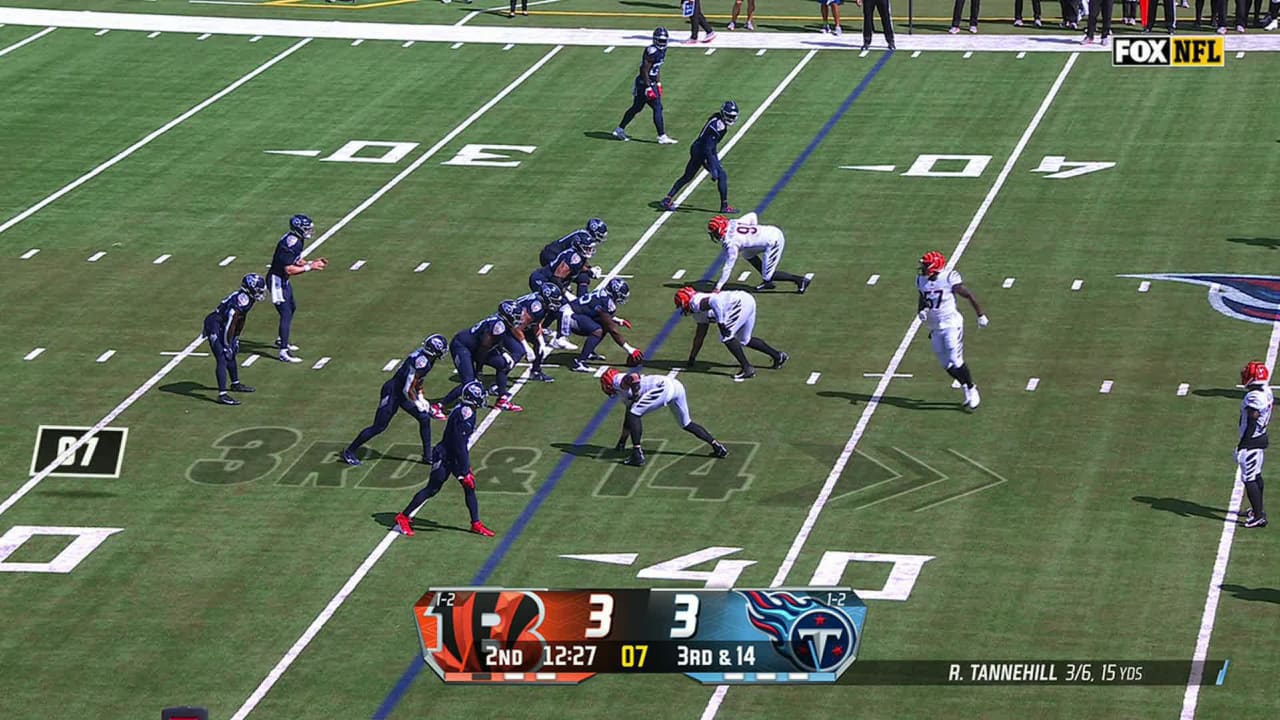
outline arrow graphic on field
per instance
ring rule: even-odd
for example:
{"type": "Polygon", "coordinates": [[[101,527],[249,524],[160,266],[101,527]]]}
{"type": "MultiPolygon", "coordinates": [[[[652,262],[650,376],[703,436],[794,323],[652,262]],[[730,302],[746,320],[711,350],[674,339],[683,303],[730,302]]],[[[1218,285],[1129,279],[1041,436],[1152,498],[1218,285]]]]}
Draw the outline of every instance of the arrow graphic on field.
{"type": "Polygon", "coordinates": [[[911,502],[910,511],[919,512],[993,488],[1009,481],[977,461],[949,448],[943,465],[950,470],[950,474],[899,448],[887,448],[895,462],[891,464],[876,459],[861,451],[857,451],[848,474],[847,491],[831,498],[832,502],[848,498],[858,502],[852,509],[865,509],[903,498],[911,502]]]}
{"type": "Polygon", "coordinates": [[[1067,161],[1065,156],[1045,156],[1039,166],[1031,172],[1052,173],[1044,176],[1049,179],[1065,179],[1079,176],[1110,168],[1115,166],[1116,162],[1067,161]]]}

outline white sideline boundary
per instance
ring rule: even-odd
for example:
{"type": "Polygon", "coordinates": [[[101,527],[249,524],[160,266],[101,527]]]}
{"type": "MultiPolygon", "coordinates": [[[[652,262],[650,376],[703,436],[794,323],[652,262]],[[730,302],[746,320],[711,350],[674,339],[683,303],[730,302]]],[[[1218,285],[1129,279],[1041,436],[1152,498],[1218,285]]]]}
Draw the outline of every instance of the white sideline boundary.
{"type": "MultiPolygon", "coordinates": [[[[795,537],[769,587],[782,587],[797,560],[823,509],[865,432],[869,423],[922,323],[914,316],[856,424],[852,434],[835,463],[795,537]]],[[[949,258],[947,269],[954,268],[964,254],[973,237],[1049,108],[1080,55],[1074,52],[1069,57],[1007,159],[949,258]]],[[[727,685],[719,685],[715,690],[704,709],[700,720],[711,720],[716,717],[728,689],[727,685]]]]}
{"type": "MultiPolygon", "coordinates": [[[[91,29],[278,37],[294,37],[462,43],[586,46],[647,46],[652,38],[646,30],[413,24],[194,16],[51,10],[0,7],[0,23],[91,29]]],[[[1073,52],[1110,53],[1110,47],[1082,45],[1072,35],[898,35],[898,52],[923,51],[1073,52]]],[[[712,46],[721,49],[767,49],[861,51],[861,36],[856,33],[839,37],[814,33],[725,33],[718,33],[712,46]]],[[[1254,33],[1226,37],[1226,51],[1280,52],[1280,37],[1254,33]]],[[[675,52],[705,52],[707,45],[684,47],[674,42],[670,48],[675,52]]],[[[876,35],[874,49],[884,50],[883,38],[876,35]]]]}
{"type": "MultiPolygon", "coordinates": [[[[232,717],[231,720],[244,720],[254,709],[355,590],[372,568],[383,557],[399,534],[394,530],[389,530],[333,597],[232,717]]],[[[816,50],[806,54],[743,124],[721,151],[721,156],[727,155],[737,141],[773,103],[815,55],[816,50]]],[[[597,287],[602,286],[621,271],[675,211],[664,211],[607,275],[600,279],[597,287]]],[[[469,448],[474,446],[503,412],[492,408],[473,432],[468,444],[469,448]]],[[[677,204],[687,198],[708,175],[704,170],[676,197],[677,204]]],[[[526,383],[532,370],[530,365],[513,381],[510,394],[513,398],[526,383]]],[[[426,504],[413,513],[414,518],[426,504]]]]}
{"type": "MultiPolygon", "coordinates": [[[[1188,681],[1185,689],[1179,720],[1192,720],[1195,715],[1201,683],[1203,679],[1203,663],[1207,658],[1221,592],[1221,586],[1224,580],[1237,527],[1239,511],[1243,501],[1244,489],[1237,468],[1208,587],[1188,681]]],[[[1265,362],[1269,370],[1274,368],[1280,348],[1280,322],[1273,324],[1265,362]]]]}

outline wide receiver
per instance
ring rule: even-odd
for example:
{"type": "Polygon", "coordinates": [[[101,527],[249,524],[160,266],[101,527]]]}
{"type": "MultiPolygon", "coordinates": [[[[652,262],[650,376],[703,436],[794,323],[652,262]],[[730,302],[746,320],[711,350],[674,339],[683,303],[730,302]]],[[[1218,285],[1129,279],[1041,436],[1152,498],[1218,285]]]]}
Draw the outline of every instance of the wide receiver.
{"type": "Polygon", "coordinates": [[[944,370],[961,385],[964,392],[964,405],[975,410],[982,399],[963,356],[963,334],[964,320],[956,305],[955,296],[959,295],[970,302],[978,316],[978,327],[986,327],[989,321],[975,296],[963,286],[960,274],[953,270],[946,270],[947,261],[940,252],[931,251],[924,254],[920,261],[920,273],[917,279],[919,319],[929,325],[932,349],[944,370]]]}
{"type": "Polygon", "coordinates": [[[762,276],[763,281],[755,290],[771,290],[775,288],[774,279],[795,283],[798,293],[803,294],[810,284],[810,278],[781,271],[778,266],[785,248],[785,236],[779,227],[759,224],[757,213],[751,212],[731,221],[723,215],[715,215],[708,223],[708,234],[713,241],[722,245],[725,257],[721,275],[715,287],[717,291],[722,290],[728,281],[739,256],[747,260],[762,276]]]}
{"type": "Polygon", "coordinates": [[[684,287],[677,291],[674,298],[675,306],[685,315],[693,315],[697,324],[687,364],[690,368],[694,365],[703,344],[709,325],[714,322],[719,329],[721,341],[739,363],[740,371],[734,376],[735,380],[745,380],[755,376],[755,369],[747,359],[743,350],[744,345],[769,356],[774,370],[783,366],[789,358],[787,353],[776,350],[761,338],[753,336],[756,314],[756,300],[749,292],[731,291],[712,293],[698,293],[691,287],[684,287]]]}
{"type": "Polygon", "coordinates": [[[1265,364],[1255,361],[1247,364],[1241,371],[1241,381],[1246,391],[1241,407],[1239,425],[1239,438],[1234,454],[1239,470],[1240,477],[1251,506],[1245,516],[1244,527],[1249,528],[1265,527],[1268,523],[1263,506],[1263,480],[1262,473],[1265,451],[1268,446],[1268,426],[1274,403],[1273,393],[1267,383],[1269,372],[1265,364]]]}
{"type": "Polygon", "coordinates": [[[688,407],[685,389],[682,383],[673,377],[654,375],[643,376],[634,370],[624,375],[614,368],[608,368],[601,377],[601,387],[605,394],[612,397],[621,391],[626,406],[621,435],[615,447],[619,451],[624,451],[628,436],[632,443],[632,454],[623,464],[642,466],[646,461],[641,445],[642,431],[641,417],[662,407],[669,407],[681,428],[709,445],[715,458],[727,457],[728,449],[716,440],[704,427],[692,421],[688,407]]]}

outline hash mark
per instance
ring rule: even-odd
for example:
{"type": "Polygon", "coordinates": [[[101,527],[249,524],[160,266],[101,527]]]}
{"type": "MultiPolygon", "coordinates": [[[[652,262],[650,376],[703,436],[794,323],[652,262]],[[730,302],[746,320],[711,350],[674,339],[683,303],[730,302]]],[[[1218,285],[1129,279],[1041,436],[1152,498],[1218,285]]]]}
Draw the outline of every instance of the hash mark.
{"type": "Polygon", "coordinates": [[[105,363],[115,354],[116,350],[108,350],[97,357],[96,362],[99,363],[105,363]]]}
{"type": "Polygon", "coordinates": [[[382,369],[385,372],[390,372],[396,369],[399,363],[399,360],[393,358],[384,365],[382,369]]]}
{"type": "Polygon", "coordinates": [[[766,49],[762,48],[756,54],[757,57],[762,56],[766,53],[766,49]]]}
{"type": "Polygon", "coordinates": [[[153,39],[161,34],[159,31],[154,31],[146,35],[147,39],[153,39]]]}
{"type": "Polygon", "coordinates": [[[1178,387],[1176,392],[1177,396],[1186,396],[1189,391],[1189,383],[1181,383],[1178,387]]]}
{"type": "Polygon", "coordinates": [[[416,273],[420,273],[424,271],[429,268],[431,262],[423,262],[416,267],[414,271],[416,273]]]}
{"type": "Polygon", "coordinates": [[[806,385],[816,385],[820,377],[821,373],[816,371],[810,373],[806,381],[806,385]]]}
{"type": "Polygon", "coordinates": [[[228,265],[233,262],[237,257],[233,255],[229,255],[220,262],[219,265],[220,267],[224,267],[228,265]]]}
{"type": "Polygon", "coordinates": [[[205,40],[211,36],[211,34],[209,33],[205,33],[197,37],[197,41],[201,41],[205,40]]]}
{"type": "Polygon", "coordinates": [[[738,278],[738,282],[746,282],[750,276],[750,271],[743,271],[738,278]]]}
{"type": "Polygon", "coordinates": [[[1242,58],[1246,55],[1244,51],[1238,51],[1235,57],[1238,59],[1242,58]]]}
{"type": "Polygon", "coordinates": [[[1015,59],[1024,59],[1026,55],[1026,54],[1025,50],[1024,52],[1020,52],[1017,54],[1015,59]]]}
{"type": "Polygon", "coordinates": [[[487,274],[491,271],[494,266],[491,264],[485,264],[479,269],[478,274],[482,275],[487,274]]]}
{"type": "Polygon", "coordinates": [[[32,248],[20,256],[20,259],[27,260],[39,253],[41,251],[37,248],[32,248]]]}
{"type": "Polygon", "coordinates": [[[511,43],[507,43],[503,48],[502,47],[503,51],[507,51],[513,48],[515,44],[511,43]]]}
{"type": "Polygon", "coordinates": [[[1009,277],[1004,279],[1002,287],[1006,289],[1013,287],[1015,283],[1015,278],[1009,277]]]}
{"type": "Polygon", "coordinates": [[[364,40],[361,38],[362,39],[357,39],[353,41],[352,40],[351,46],[354,47],[358,46],[362,44],[364,40]]]}
{"type": "Polygon", "coordinates": [[[36,347],[24,356],[24,361],[28,361],[33,360],[45,351],[46,348],[42,347],[36,347]]]}
{"type": "Polygon", "coordinates": [[[87,258],[87,262],[96,262],[102,258],[107,253],[104,251],[98,251],[92,255],[87,258]]]}
{"type": "Polygon", "coordinates": [[[256,35],[252,37],[251,37],[249,41],[249,42],[254,43],[258,42],[262,39],[262,35],[256,35]]]}
{"type": "Polygon", "coordinates": [[[708,56],[713,55],[716,50],[716,48],[710,48],[706,50],[704,54],[708,56]]]}
{"type": "Polygon", "coordinates": [[[252,365],[260,356],[255,354],[247,357],[241,364],[242,367],[248,367],[252,365]]]}
{"type": "Polygon", "coordinates": [[[331,358],[327,356],[319,358],[313,366],[312,370],[318,370],[324,367],[329,362],[331,358]]]}
{"type": "Polygon", "coordinates": [[[450,46],[450,49],[457,49],[462,47],[464,43],[460,42],[456,42],[450,46]]]}
{"type": "Polygon", "coordinates": [[[1084,280],[1080,279],[1075,279],[1071,286],[1071,291],[1078,291],[1082,288],[1084,280]]]}
{"type": "Polygon", "coordinates": [[[679,280],[685,276],[686,270],[684,269],[678,269],[672,276],[672,280],[679,280]]]}
{"type": "Polygon", "coordinates": [[[1149,291],[1150,287],[1150,281],[1142,281],[1138,287],[1138,293],[1145,293],[1149,291]]]}
{"type": "Polygon", "coordinates": [[[365,265],[366,261],[362,259],[352,264],[350,268],[351,271],[355,271],[361,269],[365,265]]]}
{"type": "Polygon", "coordinates": [[[1036,377],[1031,377],[1028,381],[1025,388],[1026,391],[1031,392],[1035,391],[1039,385],[1040,379],[1036,377]]]}
{"type": "Polygon", "coordinates": [[[602,377],[608,369],[608,366],[600,366],[594,371],[593,375],[598,378],[602,377]]]}
{"type": "Polygon", "coordinates": [[[871,286],[875,286],[880,278],[880,274],[872,274],[866,282],[866,285],[871,286]]]}
{"type": "Polygon", "coordinates": [[[1104,380],[1101,385],[1099,392],[1105,394],[1109,394],[1111,391],[1113,385],[1113,381],[1109,380],[1104,380]]]}
{"type": "Polygon", "coordinates": [[[169,254],[163,254],[153,260],[153,264],[157,265],[162,264],[172,256],[169,254]]]}
{"type": "Polygon", "coordinates": [[[917,50],[912,53],[910,57],[913,58],[919,57],[921,54],[921,50],[917,50]]]}
{"type": "Polygon", "coordinates": [[[102,36],[108,33],[110,29],[102,29],[95,33],[95,36],[102,36]]]}
{"type": "Polygon", "coordinates": [[[411,47],[414,43],[414,41],[410,40],[411,41],[407,41],[400,46],[403,48],[407,48],[411,47]]]}
{"type": "Polygon", "coordinates": [[[615,46],[609,46],[605,48],[603,52],[606,54],[613,52],[615,48],[615,46]]]}
{"type": "Polygon", "coordinates": [[[869,54],[869,50],[862,50],[859,55],[860,58],[865,57],[869,54]]]}
{"type": "Polygon", "coordinates": [[[968,59],[972,57],[973,53],[972,51],[966,51],[962,57],[964,59],[968,59]]]}

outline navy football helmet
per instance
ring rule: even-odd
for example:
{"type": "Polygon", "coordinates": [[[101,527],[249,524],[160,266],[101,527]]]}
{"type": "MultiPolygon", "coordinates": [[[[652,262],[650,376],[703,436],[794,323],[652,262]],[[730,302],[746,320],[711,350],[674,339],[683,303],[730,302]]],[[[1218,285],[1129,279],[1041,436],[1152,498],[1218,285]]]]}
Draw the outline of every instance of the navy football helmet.
{"type": "Polygon", "coordinates": [[[483,406],[486,395],[486,390],[479,381],[473,380],[464,385],[461,395],[460,400],[463,404],[473,407],[483,406]]]}
{"type": "Polygon", "coordinates": [[[724,102],[720,110],[720,115],[728,125],[733,125],[736,121],[739,115],[739,108],[736,102],[730,100],[724,102]]]}
{"type": "Polygon", "coordinates": [[[606,223],[601,218],[591,218],[586,225],[586,229],[596,243],[601,243],[607,240],[608,232],[606,223]]]}
{"type": "Polygon", "coordinates": [[[311,239],[313,232],[313,222],[309,217],[304,214],[295,214],[290,219],[289,224],[291,230],[300,236],[305,240],[311,239]]]}
{"type": "Polygon", "coordinates": [[[587,234],[580,231],[574,235],[572,242],[572,248],[587,258],[593,257],[597,247],[597,242],[594,237],[588,230],[587,234]]]}
{"type": "Polygon", "coordinates": [[[448,343],[445,337],[440,334],[433,334],[426,337],[422,343],[422,347],[426,354],[433,359],[437,359],[443,356],[448,350],[448,343]]]}
{"type": "Polygon", "coordinates": [[[504,300],[499,304],[497,313],[498,317],[508,323],[508,325],[514,326],[518,321],[520,314],[520,310],[518,304],[512,300],[504,300]]]}
{"type": "Polygon", "coordinates": [[[267,287],[265,280],[261,275],[255,273],[245,274],[242,280],[241,290],[246,293],[255,301],[261,301],[266,297],[267,287]]]}
{"type": "Polygon", "coordinates": [[[607,294],[619,305],[624,304],[629,297],[629,286],[624,280],[617,278],[613,278],[608,283],[605,289],[607,294]]]}
{"type": "Polygon", "coordinates": [[[549,311],[557,311],[562,307],[564,299],[563,290],[553,283],[544,283],[540,285],[538,293],[544,304],[549,311]]]}
{"type": "Polygon", "coordinates": [[[653,45],[661,49],[667,47],[669,40],[669,31],[664,27],[658,27],[653,32],[652,37],[653,45]]]}

